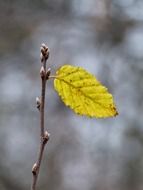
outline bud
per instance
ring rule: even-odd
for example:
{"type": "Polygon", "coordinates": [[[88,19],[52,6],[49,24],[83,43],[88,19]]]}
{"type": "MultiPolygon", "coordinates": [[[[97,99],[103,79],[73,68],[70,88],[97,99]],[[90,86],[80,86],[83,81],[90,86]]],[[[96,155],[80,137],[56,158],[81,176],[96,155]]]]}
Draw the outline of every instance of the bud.
{"type": "Polygon", "coordinates": [[[46,73],[46,79],[48,80],[51,73],[51,69],[49,67],[46,73]]]}
{"type": "Polygon", "coordinates": [[[41,79],[42,78],[46,77],[45,76],[45,70],[43,66],[42,66],[40,70],[41,79]]]}
{"type": "Polygon", "coordinates": [[[43,48],[44,49],[48,49],[48,48],[43,42],[41,45],[41,50],[43,48]]]}
{"type": "Polygon", "coordinates": [[[36,104],[39,105],[41,103],[39,97],[36,97],[36,104]]]}
{"type": "Polygon", "coordinates": [[[39,98],[40,97],[36,97],[36,101],[37,109],[40,110],[41,102],[39,98]]]}
{"type": "Polygon", "coordinates": [[[41,61],[45,60],[43,59],[47,60],[49,56],[49,48],[43,43],[41,46],[41,50],[42,56],[41,57],[41,61]]]}
{"type": "Polygon", "coordinates": [[[43,139],[43,143],[46,144],[50,137],[50,134],[46,131],[45,131],[43,139]]]}
{"type": "Polygon", "coordinates": [[[34,163],[33,168],[32,166],[32,171],[33,175],[36,175],[38,167],[37,168],[37,163],[34,163]]]}

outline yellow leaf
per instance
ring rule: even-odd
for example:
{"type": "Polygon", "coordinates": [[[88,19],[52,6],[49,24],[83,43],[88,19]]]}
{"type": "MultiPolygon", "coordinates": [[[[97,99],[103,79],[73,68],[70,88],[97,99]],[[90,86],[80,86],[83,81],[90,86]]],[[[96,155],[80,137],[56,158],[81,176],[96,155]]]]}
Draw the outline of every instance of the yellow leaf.
{"type": "Polygon", "coordinates": [[[64,103],[76,112],[77,114],[84,115],[92,117],[107,117],[116,116],[118,113],[115,107],[112,96],[104,86],[92,75],[82,68],[69,65],[63,65],[56,73],[56,77],[54,81],[54,87],[61,97],[64,103]]]}

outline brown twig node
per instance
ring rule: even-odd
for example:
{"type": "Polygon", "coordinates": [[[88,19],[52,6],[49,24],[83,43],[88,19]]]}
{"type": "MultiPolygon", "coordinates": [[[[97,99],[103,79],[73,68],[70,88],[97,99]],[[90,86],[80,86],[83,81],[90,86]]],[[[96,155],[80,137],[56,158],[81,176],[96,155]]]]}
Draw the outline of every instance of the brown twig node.
{"type": "Polygon", "coordinates": [[[50,74],[50,70],[49,68],[46,72],[46,62],[49,57],[49,48],[44,44],[42,44],[41,47],[41,54],[40,56],[42,65],[40,70],[41,82],[41,98],[37,97],[36,100],[37,107],[40,112],[40,140],[41,138],[40,144],[40,148],[37,162],[33,165],[32,170],[33,178],[32,183],[31,190],[36,190],[36,186],[38,177],[41,164],[42,159],[45,146],[47,143],[49,139],[50,135],[47,131],[45,131],[44,115],[45,111],[45,98],[46,86],[46,82],[49,78],[50,74]]]}
{"type": "Polygon", "coordinates": [[[48,80],[51,73],[51,69],[49,67],[46,73],[46,80],[48,80]]]}
{"type": "Polygon", "coordinates": [[[36,175],[38,167],[37,168],[37,163],[34,163],[33,167],[32,168],[32,172],[34,176],[36,175]]]}
{"type": "Polygon", "coordinates": [[[36,102],[37,108],[40,112],[40,108],[41,102],[39,97],[36,97],[36,102]]]}
{"type": "Polygon", "coordinates": [[[46,73],[43,65],[40,70],[40,75],[43,80],[44,78],[46,73]]]}
{"type": "Polygon", "coordinates": [[[46,144],[48,141],[50,137],[50,134],[46,131],[45,131],[43,139],[43,144],[46,144]]]}

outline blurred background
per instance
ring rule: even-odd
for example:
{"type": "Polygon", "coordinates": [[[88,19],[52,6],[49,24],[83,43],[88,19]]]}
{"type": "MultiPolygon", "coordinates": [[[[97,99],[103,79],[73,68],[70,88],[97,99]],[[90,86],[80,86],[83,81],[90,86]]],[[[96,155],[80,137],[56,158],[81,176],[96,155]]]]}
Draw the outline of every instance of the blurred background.
{"type": "Polygon", "coordinates": [[[143,84],[143,0],[137,0],[36,0],[26,1],[18,0],[0,0],[0,190],[20,190],[30,189],[31,180],[32,178],[31,170],[33,163],[37,160],[39,144],[39,135],[40,131],[39,126],[39,114],[36,108],[35,101],[36,96],[40,95],[40,80],[39,76],[40,64],[40,47],[43,42],[49,46],[50,50],[50,58],[47,65],[52,69],[52,74],[62,65],[67,63],[69,64],[83,67],[93,74],[106,86],[113,95],[120,115],[114,118],[102,119],[91,119],[73,114],[75,113],[64,105],[53,88],[53,80],[48,81],[46,96],[46,127],[51,135],[50,139],[45,150],[38,186],[39,190],[128,190],[143,190],[143,184],[143,84]]]}

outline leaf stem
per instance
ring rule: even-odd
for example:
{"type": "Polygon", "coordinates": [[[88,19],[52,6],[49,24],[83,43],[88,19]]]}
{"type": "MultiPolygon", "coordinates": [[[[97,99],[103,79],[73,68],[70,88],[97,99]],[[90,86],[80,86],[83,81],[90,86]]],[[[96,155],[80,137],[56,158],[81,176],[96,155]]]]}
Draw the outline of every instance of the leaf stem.
{"type": "Polygon", "coordinates": [[[58,78],[58,76],[52,75],[51,76],[50,74],[49,79],[52,79],[55,78],[53,79],[58,78]]]}

